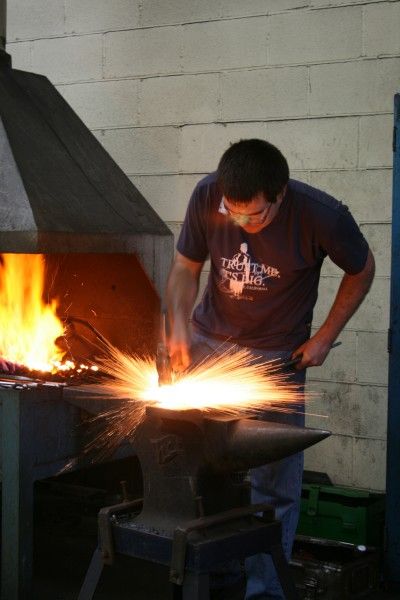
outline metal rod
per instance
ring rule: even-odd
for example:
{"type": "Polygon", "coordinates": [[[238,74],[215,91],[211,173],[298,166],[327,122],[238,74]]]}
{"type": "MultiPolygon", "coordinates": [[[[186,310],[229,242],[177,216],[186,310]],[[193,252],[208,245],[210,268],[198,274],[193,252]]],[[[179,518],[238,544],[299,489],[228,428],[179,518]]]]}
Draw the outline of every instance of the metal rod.
{"type": "Polygon", "coordinates": [[[386,552],[385,556],[386,576],[386,581],[391,589],[400,590],[400,513],[399,509],[400,497],[400,471],[399,467],[400,447],[400,438],[399,434],[400,426],[400,379],[399,375],[400,353],[400,94],[396,94],[394,99],[393,172],[392,237],[391,290],[389,341],[388,345],[389,357],[388,406],[387,450],[386,505],[386,552]]]}

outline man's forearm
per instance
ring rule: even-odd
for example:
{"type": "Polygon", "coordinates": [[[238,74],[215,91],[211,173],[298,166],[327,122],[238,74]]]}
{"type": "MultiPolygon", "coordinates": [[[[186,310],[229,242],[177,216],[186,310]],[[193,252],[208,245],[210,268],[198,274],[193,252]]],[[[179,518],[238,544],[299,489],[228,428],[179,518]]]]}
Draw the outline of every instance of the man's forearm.
{"type": "Polygon", "coordinates": [[[171,273],[168,281],[167,290],[167,299],[168,311],[170,318],[174,321],[177,319],[187,322],[190,318],[197,295],[199,286],[197,278],[188,270],[179,268],[175,268],[171,273]]]}
{"type": "Polygon", "coordinates": [[[189,321],[198,292],[200,274],[203,264],[192,261],[177,253],[175,260],[170,273],[167,285],[167,302],[170,324],[169,347],[172,367],[176,371],[183,371],[191,364],[190,344],[189,321]]]}
{"type": "Polygon", "coordinates": [[[373,281],[375,270],[375,265],[373,255],[369,252],[366,264],[362,272],[356,275],[345,274],[342,280],[334,302],[327,318],[316,334],[320,339],[326,340],[329,344],[333,342],[356,311],[367,294],[373,281]]]}

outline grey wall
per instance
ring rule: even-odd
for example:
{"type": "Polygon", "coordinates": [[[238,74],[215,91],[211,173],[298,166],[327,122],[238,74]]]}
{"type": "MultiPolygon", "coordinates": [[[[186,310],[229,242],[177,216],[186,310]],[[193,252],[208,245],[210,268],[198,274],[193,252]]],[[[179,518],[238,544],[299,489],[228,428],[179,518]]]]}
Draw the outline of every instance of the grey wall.
{"type": "MultiPolygon", "coordinates": [[[[248,136],[266,137],[287,155],[293,176],[324,189],[349,205],[370,243],[377,260],[377,276],[368,299],[340,336],[343,345],[332,351],[324,366],[309,371],[310,388],[318,393],[307,410],[325,417],[308,416],[309,425],[322,425],[334,431],[333,437],[307,452],[306,467],[327,471],[336,483],[381,490],[385,487],[387,376],[387,337],[389,302],[392,136],[392,96],[399,88],[400,60],[400,1],[337,0],[8,0],[8,49],[12,54],[15,66],[47,75],[172,229],[178,232],[192,186],[202,175],[214,169],[221,154],[230,142],[248,136]]],[[[323,321],[340,281],[340,272],[329,262],[324,267],[314,325],[323,321]]]]}

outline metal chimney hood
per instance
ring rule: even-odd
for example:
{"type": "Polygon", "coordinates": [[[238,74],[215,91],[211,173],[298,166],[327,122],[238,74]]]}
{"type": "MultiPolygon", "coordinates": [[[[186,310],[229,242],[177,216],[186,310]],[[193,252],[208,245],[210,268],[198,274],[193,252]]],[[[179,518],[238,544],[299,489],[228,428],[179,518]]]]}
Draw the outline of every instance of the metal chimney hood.
{"type": "MultiPolygon", "coordinates": [[[[4,50],[5,29],[4,21],[0,31],[0,252],[42,253],[79,252],[135,253],[160,291],[173,253],[173,236],[169,229],[45,76],[12,69],[10,56],[4,50]]],[[[0,2],[3,10],[6,3],[0,2]]]]}

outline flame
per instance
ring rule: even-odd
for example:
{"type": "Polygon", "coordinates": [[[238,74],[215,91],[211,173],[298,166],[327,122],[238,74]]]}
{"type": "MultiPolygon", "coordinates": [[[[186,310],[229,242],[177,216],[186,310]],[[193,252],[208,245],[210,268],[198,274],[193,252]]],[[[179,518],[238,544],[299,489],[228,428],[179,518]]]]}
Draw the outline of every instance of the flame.
{"type": "Polygon", "coordinates": [[[104,397],[128,400],[121,406],[102,415],[107,420],[107,432],[99,435],[87,449],[112,448],[133,434],[144,418],[147,406],[156,406],[173,410],[198,409],[202,411],[212,411],[240,417],[246,417],[268,410],[275,410],[293,412],[298,410],[298,403],[304,402],[304,392],[298,385],[288,381],[288,376],[281,373],[278,360],[260,362],[246,349],[229,350],[211,355],[168,385],[159,386],[155,360],[150,357],[144,358],[127,354],[112,346],[108,346],[109,355],[101,361],[102,371],[111,376],[111,380],[105,380],[100,385],[88,386],[94,393],[104,397]]]}
{"type": "Polygon", "coordinates": [[[55,340],[64,334],[63,325],[56,315],[57,303],[54,299],[49,303],[43,302],[44,282],[44,256],[33,254],[3,254],[0,263],[0,356],[12,362],[21,364],[33,370],[51,372],[62,359],[64,352],[57,348],[55,340]]]}

